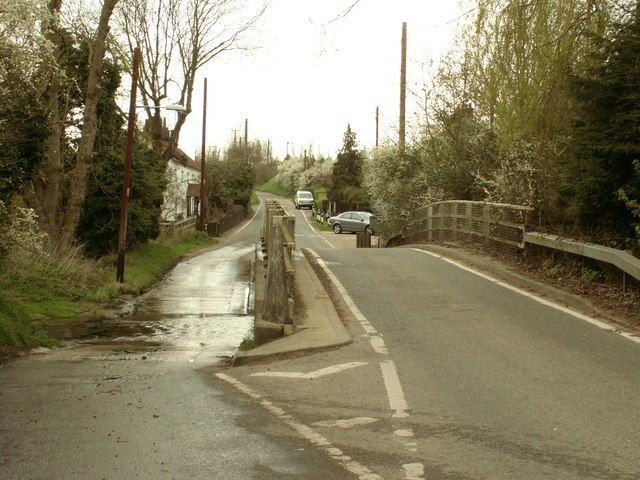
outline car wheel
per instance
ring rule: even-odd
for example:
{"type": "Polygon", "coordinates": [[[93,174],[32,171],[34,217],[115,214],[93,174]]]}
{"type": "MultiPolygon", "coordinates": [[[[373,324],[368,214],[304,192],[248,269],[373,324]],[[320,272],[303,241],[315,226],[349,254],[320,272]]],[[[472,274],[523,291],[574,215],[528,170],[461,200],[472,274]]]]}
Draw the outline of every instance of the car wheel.
{"type": "Polygon", "coordinates": [[[334,233],[338,234],[342,233],[342,229],[340,225],[336,223],[335,225],[334,223],[333,229],[334,233]]]}
{"type": "Polygon", "coordinates": [[[372,234],[373,234],[373,233],[370,227],[367,225],[365,228],[365,233],[372,234]]]}

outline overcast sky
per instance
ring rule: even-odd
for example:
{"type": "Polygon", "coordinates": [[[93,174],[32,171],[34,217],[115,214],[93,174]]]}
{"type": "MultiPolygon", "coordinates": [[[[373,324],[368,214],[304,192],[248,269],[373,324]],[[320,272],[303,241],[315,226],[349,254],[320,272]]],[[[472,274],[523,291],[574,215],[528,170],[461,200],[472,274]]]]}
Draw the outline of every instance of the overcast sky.
{"type": "MultiPolygon", "coordinates": [[[[208,78],[207,127],[207,146],[224,147],[234,134],[243,135],[245,117],[248,121],[249,140],[272,141],[274,157],[283,158],[287,152],[296,156],[313,144],[313,153],[334,157],[342,145],[343,136],[348,123],[356,134],[360,149],[375,146],[375,109],[380,107],[380,139],[394,137],[398,121],[400,62],[402,22],[408,22],[408,82],[411,88],[420,88],[423,82],[422,64],[434,59],[449,48],[456,22],[464,11],[457,0],[361,0],[345,16],[340,16],[355,0],[272,0],[258,27],[249,35],[249,42],[259,47],[250,53],[230,52],[216,58],[198,74],[192,112],[181,132],[180,147],[192,157],[202,141],[202,96],[204,77],[208,78]]],[[[416,109],[408,104],[407,115],[416,109]]]]}

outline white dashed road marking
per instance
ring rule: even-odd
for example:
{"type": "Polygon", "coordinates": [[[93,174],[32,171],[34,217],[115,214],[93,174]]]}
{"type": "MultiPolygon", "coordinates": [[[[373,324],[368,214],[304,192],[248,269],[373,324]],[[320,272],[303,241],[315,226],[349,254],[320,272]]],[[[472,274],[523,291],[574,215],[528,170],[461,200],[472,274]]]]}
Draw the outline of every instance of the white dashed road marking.
{"type": "Polygon", "coordinates": [[[318,433],[308,426],[296,421],[292,416],[287,414],[284,410],[276,406],[244,384],[231,376],[218,372],[217,377],[235,387],[240,391],[252,398],[260,401],[260,405],[278,418],[317,448],[323,450],[334,460],[350,473],[356,476],[358,480],[383,480],[383,478],[375,473],[365,466],[346,455],[338,448],[332,445],[325,437],[318,433]]]}
{"type": "Polygon", "coordinates": [[[382,374],[387,392],[389,401],[390,408],[396,412],[393,415],[394,418],[405,418],[410,415],[406,412],[409,410],[398,375],[396,370],[395,365],[392,361],[388,360],[380,363],[382,374]]]}

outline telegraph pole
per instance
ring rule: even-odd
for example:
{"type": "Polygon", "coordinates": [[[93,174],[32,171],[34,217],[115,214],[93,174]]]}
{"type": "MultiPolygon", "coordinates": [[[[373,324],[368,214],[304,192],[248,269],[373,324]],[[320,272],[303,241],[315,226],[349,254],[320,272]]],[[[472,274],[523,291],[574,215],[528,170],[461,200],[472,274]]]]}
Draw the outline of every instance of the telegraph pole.
{"type": "Polygon", "coordinates": [[[207,204],[206,193],[206,167],[205,163],[206,157],[206,127],[207,105],[207,77],[204,81],[203,116],[202,139],[201,162],[201,171],[200,194],[200,207],[199,230],[204,231],[205,230],[206,208],[207,204]]]}
{"type": "Polygon", "coordinates": [[[133,56],[132,81],[130,97],[130,105],[128,117],[128,124],[126,145],[125,150],[124,173],[121,201],[118,246],[118,255],[116,269],[116,280],[120,283],[124,283],[125,258],[128,209],[130,190],[132,162],[132,157],[134,137],[137,88],[139,66],[141,59],[141,51],[139,47],[135,47],[133,56]]]}
{"type": "Polygon", "coordinates": [[[405,151],[406,100],[406,86],[407,82],[406,73],[407,38],[407,23],[403,21],[402,28],[401,53],[401,64],[400,87],[400,104],[399,127],[399,150],[401,155],[403,155],[405,151]]]}
{"type": "Polygon", "coordinates": [[[376,148],[378,147],[379,143],[379,107],[376,107],[376,114],[375,121],[376,125],[375,138],[375,144],[376,148]]]}
{"type": "Polygon", "coordinates": [[[248,160],[247,153],[248,133],[248,119],[245,119],[244,139],[244,150],[243,148],[244,162],[246,163],[248,160]]]}

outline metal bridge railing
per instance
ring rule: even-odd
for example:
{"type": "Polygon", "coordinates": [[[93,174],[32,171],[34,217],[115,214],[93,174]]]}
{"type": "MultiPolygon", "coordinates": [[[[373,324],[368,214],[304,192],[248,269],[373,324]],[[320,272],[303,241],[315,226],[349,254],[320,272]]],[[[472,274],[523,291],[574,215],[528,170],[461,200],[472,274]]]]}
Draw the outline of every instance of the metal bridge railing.
{"type": "Polygon", "coordinates": [[[529,215],[534,211],[531,207],[483,202],[461,201],[444,201],[420,208],[414,212],[413,221],[404,227],[400,234],[389,240],[389,244],[401,244],[431,242],[451,242],[470,245],[479,245],[484,248],[506,254],[515,255],[524,248],[524,234],[529,215]]]}
{"type": "Polygon", "coordinates": [[[487,251],[514,257],[522,255],[526,249],[531,252],[541,247],[553,253],[561,252],[597,262],[620,271],[623,289],[630,283],[640,284],[640,260],[627,252],[597,245],[587,244],[551,235],[527,231],[527,226],[532,224],[530,217],[534,210],[530,207],[496,203],[463,201],[444,201],[420,208],[414,212],[412,222],[402,228],[401,232],[387,240],[386,245],[390,246],[436,242],[479,247],[487,251]]]}

